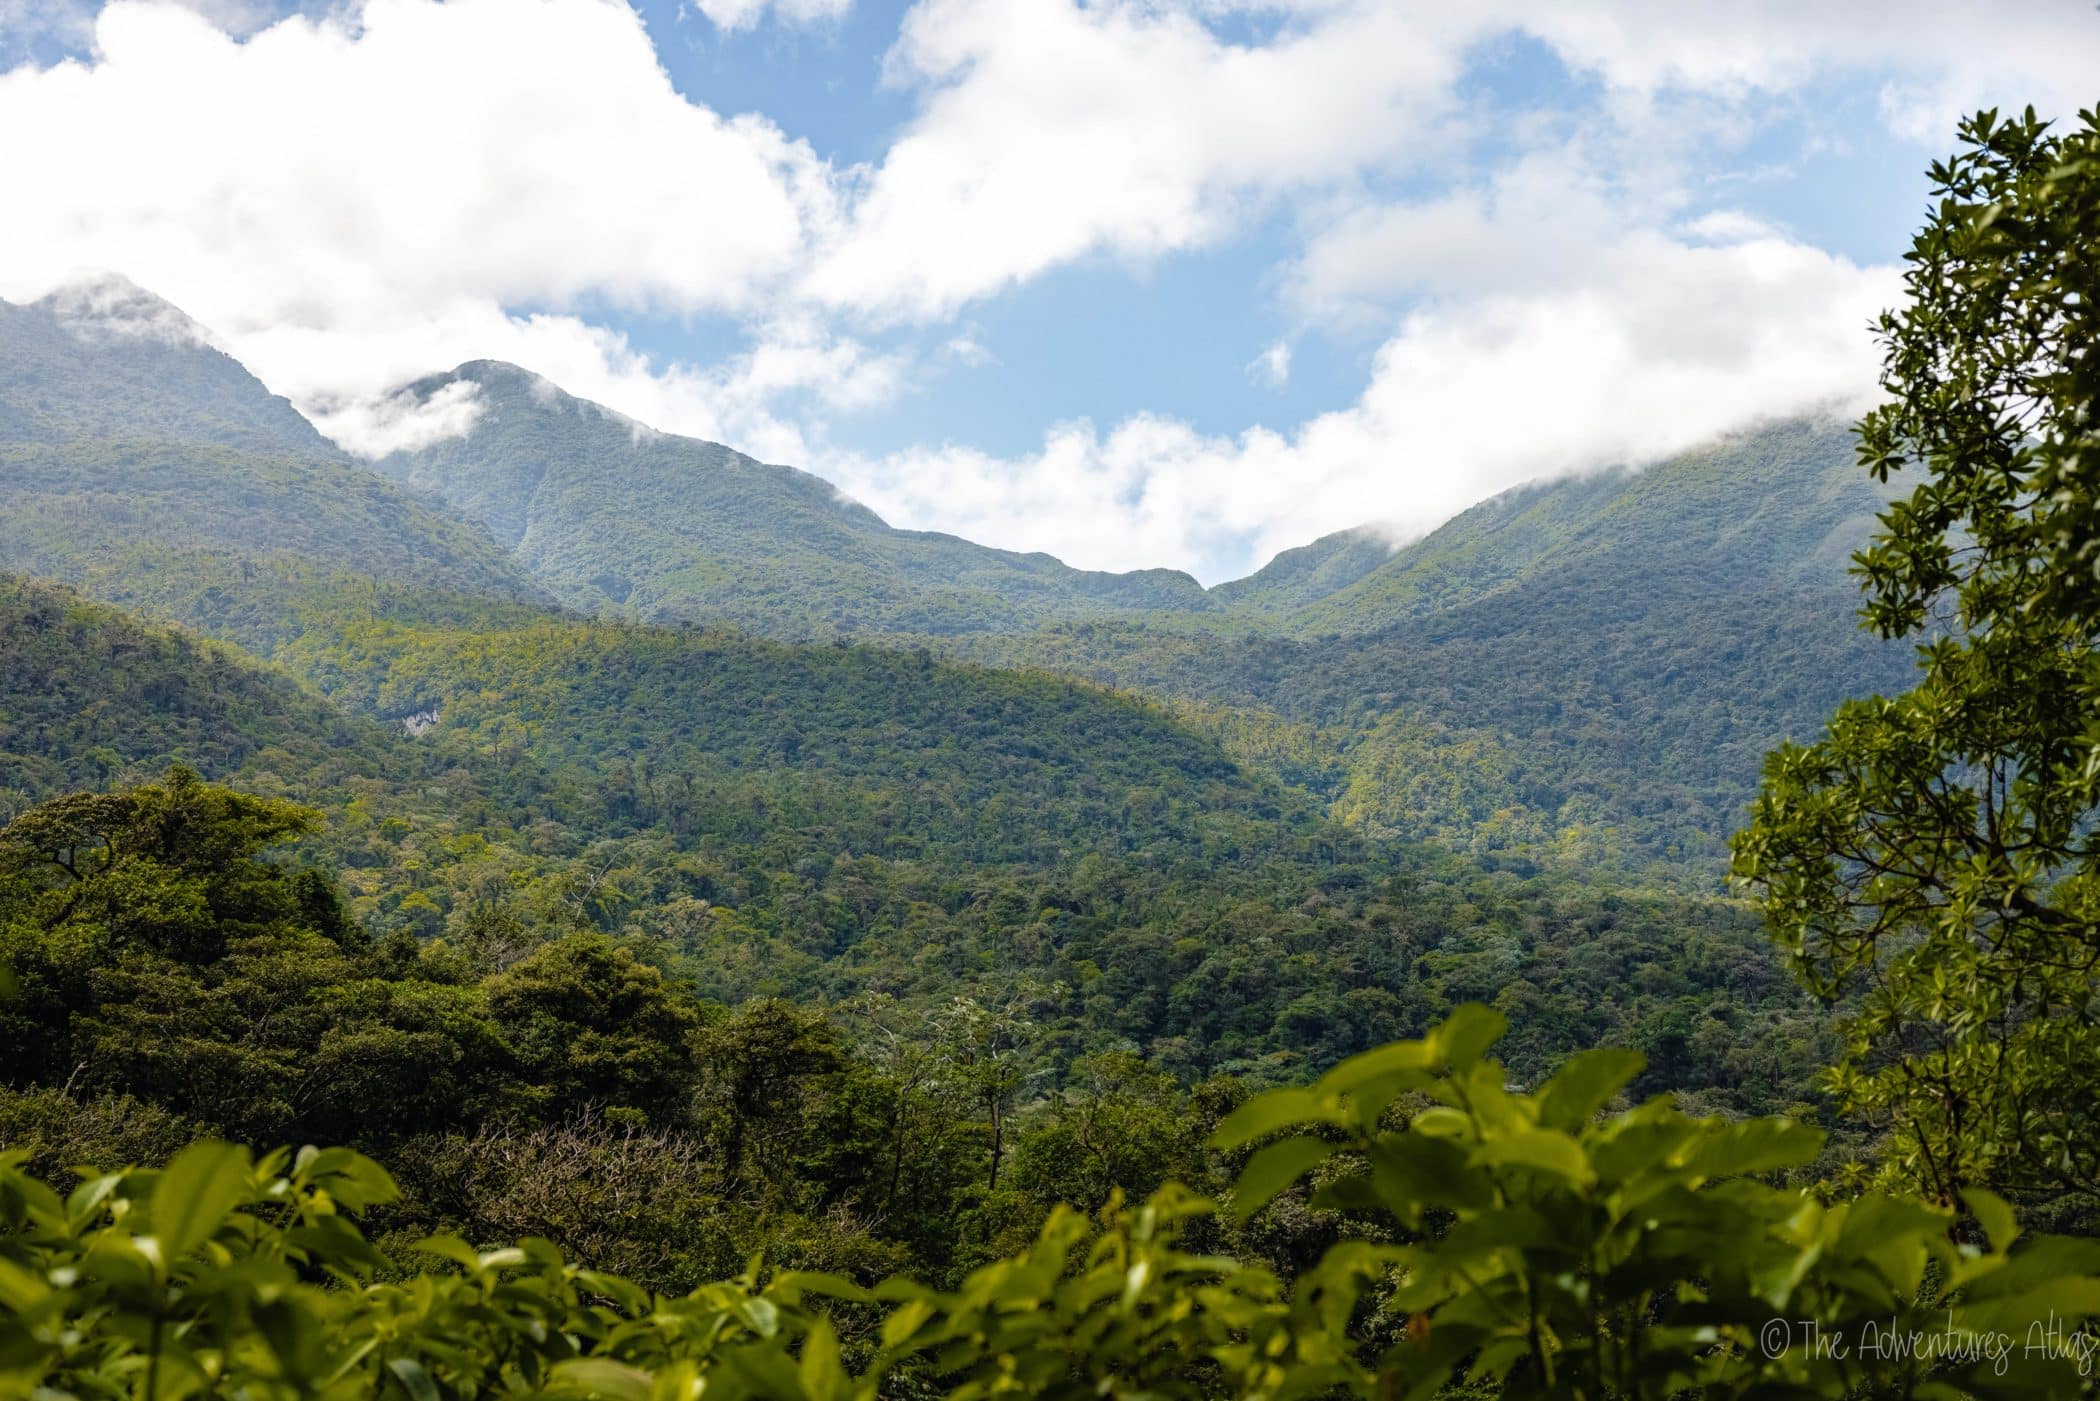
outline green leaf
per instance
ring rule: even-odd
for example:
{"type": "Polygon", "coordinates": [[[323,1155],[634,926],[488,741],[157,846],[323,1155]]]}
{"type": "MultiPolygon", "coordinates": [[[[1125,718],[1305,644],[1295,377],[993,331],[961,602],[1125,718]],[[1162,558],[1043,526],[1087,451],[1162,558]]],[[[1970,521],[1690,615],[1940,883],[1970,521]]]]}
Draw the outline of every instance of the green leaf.
{"type": "Polygon", "coordinates": [[[418,1361],[408,1358],[397,1358],[387,1362],[388,1370],[396,1377],[403,1389],[415,1401],[442,1401],[441,1395],[433,1379],[418,1361]]]}
{"type": "Polygon", "coordinates": [[[936,1315],[935,1305],[923,1299],[912,1299],[903,1303],[884,1320],[881,1331],[882,1343],[885,1348],[895,1348],[901,1346],[915,1335],[921,1327],[936,1315]]]}
{"type": "Polygon", "coordinates": [[[1686,1167],[1697,1175],[1712,1177],[1747,1175],[1806,1165],[1819,1155],[1826,1135],[1821,1130],[1786,1119],[1766,1118],[1734,1123],[1703,1137],[1687,1156],[1686,1167]]]}
{"type": "Polygon", "coordinates": [[[819,1318],[811,1328],[805,1341],[797,1370],[804,1392],[818,1401],[839,1395],[845,1391],[847,1381],[835,1332],[827,1319],[819,1318]]]}
{"type": "Polygon", "coordinates": [[[1329,1098],[1312,1090],[1292,1088],[1268,1091],[1245,1102],[1221,1123],[1211,1138],[1211,1146],[1229,1151],[1282,1129],[1311,1124],[1339,1123],[1342,1118],[1329,1098]]]}
{"type": "Polygon", "coordinates": [[[1429,1032],[1428,1042],[1434,1048],[1436,1061],[1454,1071],[1461,1071],[1474,1065],[1490,1046],[1506,1033],[1509,1021],[1501,1014],[1477,1002],[1460,1005],[1441,1025],[1429,1032]]]}
{"type": "Polygon", "coordinates": [[[651,1379],[647,1373],[608,1358],[589,1357],[568,1359],[557,1363],[550,1369],[547,1393],[551,1395],[606,1398],[610,1401],[651,1401],[651,1379]]]}
{"type": "Polygon", "coordinates": [[[1336,1146],[1318,1138],[1296,1136],[1268,1145],[1254,1154],[1240,1176],[1232,1196],[1232,1211],[1240,1219],[1245,1220],[1335,1151],[1336,1146]]]}
{"type": "Polygon", "coordinates": [[[468,1243],[453,1235],[443,1234],[428,1237],[416,1243],[412,1248],[418,1252],[449,1260],[460,1265],[471,1272],[479,1272],[481,1265],[479,1253],[468,1243]]]}
{"type": "Polygon", "coordinates": [[[1526,1129],[1489,1139],[1477,1151],[1477,1160],[1485,1164],[1519,1166],[1554,1174],[1579,1186],[1587,1186],[1595,1181],[1595,1174],[1580,1144],[1567,1134],[1551,1129],[1526,1129]]]}
{"type": "Polygon", "coordinates": [[[843,1276],[833,1273],[813,1271],[789,1271],[776,1276],[768,1291],[791,1303],[798,1303],[802,1294],[811,1294],[853,1302],[867,1302],[874,1297],[868,1289],[843,1276]]]}
{"type": "Polygon", "coordinates": [[[769,1300],[761,1297],[747,1297],[737,1301],[732,1310],[751,1332],[762,1338],[771,1338],[778,1331],[780,1319],[778,1307],[769,1300]]]}
{"type": "Polygon", "coordinates": [[[181,1151],[156,1178],[150,1201],[152,1227],[164,1260],[170,1264],[210,1238],[233,1209],[250,1197],[250,1156],[245,1148],[205,1139],[181,1151]]]}
{"type": "Polygon", "coordinates": [[[1970,1188],[1963,1191],[1963,1200],[1984,1231],[1992,1251],[2003,1253],[2019,1237],[2019,1228],[2012,1208],[1998,1195],[1982,1188],[1970,1188]]]}
{"type": "Polygon", "coordinates": [[[1645,1057],[1635,1050],[1600,1048],[1573,1055],[1539,1090],[1537,1098],[1539,1124],[1573,1133],[1581,1129],[1619,1090],[1631,1082],[1645,1066],[1645,1057]]]}

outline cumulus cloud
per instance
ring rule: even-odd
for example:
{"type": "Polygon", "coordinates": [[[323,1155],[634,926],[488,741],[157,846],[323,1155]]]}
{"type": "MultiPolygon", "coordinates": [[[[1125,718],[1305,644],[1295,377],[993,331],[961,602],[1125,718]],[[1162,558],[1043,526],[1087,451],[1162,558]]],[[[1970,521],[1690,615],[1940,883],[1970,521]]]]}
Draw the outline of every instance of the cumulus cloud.
{"type": "Polygon", "coordinates": [[[611,0],[371,0],[349,19],[288,18],[241,42],[189,8],[163,3],[112,3],[98,15],[93,59],[0,74],[0,131],[38,135],[8,142],[9,214],[0,224],[0,296],[36,296],[81,264],[114,268],[195,313],[272,386],[303,403],[373,397],[408,377],[473,356],[546,352],[544,369],[569,368],[586,347],[614,353],[597,377],[634,366],[581,319],[586,308],[641,308],[675,314],[751,314],[767,305],[830,213],[830,174],[808,149],[760,117],[724,118],[675,92],[635,14],[611,0]]]}
{"type": "Polygon", "coordinates": [[[1308,189],[1427,149],[1427,130],[1448,113],[1473,21],[1433,8],[1377,3],[1335,4],[1262,45],[1227,43],[1193,11],[1172,5],[1062,0],[923,0],[910,11],[888,62],[890,81],[921,93],[921,111],[867,178],[844,229],[820,254],[803,287],[819,302],[889,317],[937,316],[1090,253],[1144,258],[1208,243],[1232,228],[1248,201],[1308,189]]]}
{"type": "MultiPolygon", "coordinates": [[[[718,114],[674,88],[636,15],[618,0],[350,0],[270,24],[252,0],[117,0],[98,12],[82,60],[0,73],[0,132],[12,133],[0,243],[0,297],[36,297],[81,265],[115,268],[180,306],[349,446],[374,453],[472,425],[470,397],[425,404],[392,395],[403,381],[473,358],[508,358],[640,421],[825,471],[897,520],[1110,566],[1176,563],[1215,578],[1321,532],[1381,517],[1404,535],[1516,480],[1662,454],[1763,417],[1854,399],[1872,384],[1867,318],[1898,293],[1892,273],[1826,255],[1749,211],[1691,205],[1691,170],[1744,140],[1764,106],[1836,75],[1869,84],[1891,129],[1943,142],[1954,110],[2013,97],[2071,110],[2090,99],[2100,22],[2083,0],[2032,0],[2015,24],[1965,0],[1775,0],[1723,10],[1648,0],[1426,6],[1379,0],[916,0],[883,69],[911,110],[893,144],[869,165],[840,170],[765,116],[718,114]],[[1038,453],[1002,458],[955,445],[860,457],[833,447],[827,424],[911,391],[916,335],[944,374],[996,363],[963,318],[973,304],[1087,258],[1144,261],[1240,239],[1259,224],[1292,240],[1270,288],[1291,325],[1247,370],[1255,382],[1284,384],[1293,343],[1345,322],[1383,342],[1355,402],[1305,422],[1208,435],[1159,414],[1051,427],[1038,453]],[[1586,78],[1584,112],[1527,120],[1461,82],[1484,43],[1528,33],[1586,78]],[[648,355],[617,328],[630,313],[731,323],[742,347],[708,365],[648,355]]],[[[718,27],[825,21],[850,0],[695,0],[718,27]]],[[[80,0],[0,0],[0,40],[85,22],[80,0]]]]}
{"type": "Polygon", "coordinates": [[[1565,0],[1555,4],[1512,7],[1507,18],[1553,46],[1564,61],[1624,88],[1647,91],[1675,88],[1722,93],[1790,88],[1829,74],[1896,70],[1906,75],[1879,90],[1883,114],[1897,130],[1922,142],[1942,143],[1957,117],[1984,104],[2028,104],[2068,115],[2091,103],[2100,20],[2089,0],[2026,0],[2016,11],[1962,0],[1771,0],[1727,6],[1691,6],[1667,0],[1565,0]]]}
{"type": "MultiPolygon", "coordinates": [[[[1398,541],[1419,535],[1486,495],[1529,480],[1657,459],[1762,420],[1805,413],[1856,413],[1873,390],[1876,358],[1866,325],[1901,289],[1895,270],[1860,266],[1773,235],[1697,243],[1631,228],[1572,273],[1486,290],[1488,263],[1476,270],[1483,290],[1437,301],[1409,315],[1378,353],[1368,387],[1357,403],[1284,432],[1256,428],[1234,437],[1203,436],[1180,422],[1140,415],[1103,434],[1083,423],[1053,429],[1039,453],[1008,460],[952,448],[837,463],[834,469],[863,500],[905,522],[928,522],[1009,548],[1047,550],[1080,565],[1115,568],[1136,559],[1186,568],[1208,582],[1240,574],[1281,549],[1351,525],[1374,524],[1398,541]]],[[[1531,246],[1524,232],[1432,212],[1412,234],[1418,252],[1438,249],[1461,281],[1474,247],[1451,233],[1469,228],[1510,246],[1531,246]]]]}

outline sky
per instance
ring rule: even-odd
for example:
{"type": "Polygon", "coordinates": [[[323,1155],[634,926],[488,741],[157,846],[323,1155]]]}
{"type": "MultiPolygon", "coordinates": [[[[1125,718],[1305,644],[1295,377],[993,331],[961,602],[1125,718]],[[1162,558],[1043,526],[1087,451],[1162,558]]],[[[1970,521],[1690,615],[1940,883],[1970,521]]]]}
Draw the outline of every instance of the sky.
{"type": "Polygon", "coordinates": [[[1876,392],[1873,316],[1902,298],[1901,259],[1963,112],[2028,105],[2067,122],[2100,99],[2100,10],[2087,0],[1735,0],[1472,0],[646,0],[0,0],[0,297],[27,301],[93,273],[117,273],[172,301],[348,449],[369,456],[473,428],[470,401],[418,409],[398,387],[472,358],[510,359],[647,423],[818,472],[892,521],[1106,569],[1172,566],[1215,584],[1328,532],[1369,524],[1402,541],[1519,482],[1656,459],[1779,416],[1858,413],[1876,392]]]}

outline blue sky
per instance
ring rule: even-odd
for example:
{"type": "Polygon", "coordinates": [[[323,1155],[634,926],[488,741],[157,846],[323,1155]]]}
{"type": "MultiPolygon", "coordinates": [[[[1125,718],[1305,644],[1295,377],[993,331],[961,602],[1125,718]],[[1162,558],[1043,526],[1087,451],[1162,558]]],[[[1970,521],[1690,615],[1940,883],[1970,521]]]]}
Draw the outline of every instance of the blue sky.
{"type": "Polygon", "coordinates": [[[1325,531],[1376,522],[1400,540],[1515,482],[1662,455],[1775,415],[1856,411],[1873,389],[1867,317],[1901,293],[1895,264],[1925,203],[1924,165],[1949,147],[1955,114],[1985,103],[2030,101],[2064,116],[2099,97],[2100,17],[2089,5],[1855,4],[1675,5],[1649,0],[1432,7],[1382,0],[657,0],[373,0],[297,8],[239,0],[0,0],[0,129],[15,146],[19,217],[0,229],[0,296],[33,296],[86,267],[112,270],[172,299],[354,451],[472,429],[470,403],[431,413],[388,396],[406,378],[477,356],[513,359],[646,421],[817,470],[894,520],[1116,569],[1171,564],[1216,582],[1325,531]]]}

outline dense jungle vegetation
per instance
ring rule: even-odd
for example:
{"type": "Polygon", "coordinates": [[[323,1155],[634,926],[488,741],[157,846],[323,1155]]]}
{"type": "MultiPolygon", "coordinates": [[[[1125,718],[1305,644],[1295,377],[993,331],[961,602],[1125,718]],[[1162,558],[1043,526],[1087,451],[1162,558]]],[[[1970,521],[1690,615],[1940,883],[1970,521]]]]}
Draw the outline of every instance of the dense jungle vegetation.
{"type": "MultiPolygon", "coordinates": [[[[282,557],[199,514],[142,554],[65,547],[66,506],[0,555],[139,606],[137,613],[44,580],[0,575],[0,1388],[39,1396],[1436,1396],[2081,1395],[2100,1361],[2100,1175],[2095,1172],[2100,657],[2093,340],[2100,117],[2060,136],[2032,117],[1970,121],[1911,257],[1909,306],[1883,319],[1888,400],[1858,430],[1865,489],[1831,486],[1800,514],[1707,534],[1670,514],[1693,483],[1744,505],[1795,452],[1782,432],[1640,479],[1504,498],[1400,556],[1330,540],[1239,595],[1249,611],[1289,617],[1353,593],[1380,621],[1344,638],[1089,622],[955,646],[1060,668],[1003,671],[895,645],[805,644],[551,611],[510,557],[421,499],[371,480],[282,557]],[[1823,737],[1776,748],[1731,857],[1743,903],[1661,872],[1714,859],[1738,764],[1813,709],[1823,737]],[[344,556],[360,531],[388,527],[430,544],[432,573],[379,584],[344,556]],[[1839,640],[1855,606],[1816,571],[1858,544],[1868,640],[1839,640]],[[1320,758],[1344,727],[1388,745],[1366,771],[1320,758]],[[1889,698],[1848,685],[1901,661],[1889,698]],[[1862,538],[1856,495],[1893,502],[1862,538]],[[1503,821],[1523,839],[1444,840],[1503,821]],[[1197,689],[1192,657],[1237,659],[1197,689]]],[[[199,359],[144,407],[167,433],[226,432],[226,454],[165,454],[194,490],[299,518],[300,478],[268,455],[316,450],[223,357],[199,359]]],[[[52,350],[34,309],[7,309],[7,418],[31,450],[6,462],[11,500],[46,500],[53,442],[89,467],[117,436],[66,431],[66,365],[91,378],[139,346],[52,350]]]]}

